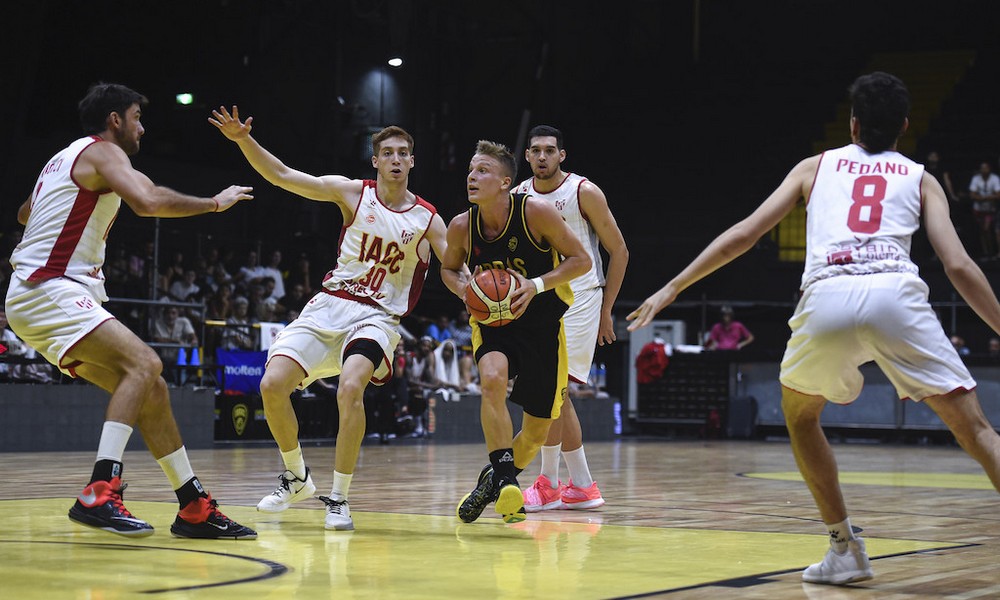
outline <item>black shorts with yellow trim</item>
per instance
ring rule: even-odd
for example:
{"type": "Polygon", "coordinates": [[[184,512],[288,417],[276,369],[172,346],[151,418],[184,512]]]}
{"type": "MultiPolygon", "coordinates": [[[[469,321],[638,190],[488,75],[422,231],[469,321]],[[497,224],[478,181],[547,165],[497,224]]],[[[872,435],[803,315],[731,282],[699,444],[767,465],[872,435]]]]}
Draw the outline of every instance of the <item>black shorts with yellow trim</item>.
{"type": "Polygon", "coordinates": [[[510,396],[510,401],[521,406],[527,414],[540,418],[558,418],[568,387],[568,361],[563,323],[561,319],[530,323],[516,320],[502,327],[483,326],[473,322],[472,344],[477,363],[488,352],[500,352],[506,356],[509,364],[508,378],[515,380],[510,396]]]}

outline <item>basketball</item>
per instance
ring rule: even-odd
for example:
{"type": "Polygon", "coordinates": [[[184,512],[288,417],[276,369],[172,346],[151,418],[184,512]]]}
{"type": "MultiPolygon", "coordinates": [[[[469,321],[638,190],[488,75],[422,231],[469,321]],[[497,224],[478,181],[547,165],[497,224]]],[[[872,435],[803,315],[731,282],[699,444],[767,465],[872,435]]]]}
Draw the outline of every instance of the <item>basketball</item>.
{"type": "Polygon", "coordinates": [[[488,269],[480,272],[472,281],[466,290],[465,301],[469,314],[480,324],[495,327],[506,325],[515,319],[510,307],[512,293],[518,287],[518,282],[508,271],[501,269],[488,269]]]}

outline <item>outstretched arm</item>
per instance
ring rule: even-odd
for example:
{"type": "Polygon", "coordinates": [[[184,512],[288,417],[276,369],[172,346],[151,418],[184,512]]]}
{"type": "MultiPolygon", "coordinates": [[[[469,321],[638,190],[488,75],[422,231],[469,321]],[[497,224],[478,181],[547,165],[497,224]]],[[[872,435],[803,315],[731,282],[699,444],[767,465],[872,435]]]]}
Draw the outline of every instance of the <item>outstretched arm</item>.
{"type": "Polygon", "coordinates": [[[73,177],[86,189],[113,189],[138,216],[182,217],[214,212],[222,212],[233,206],[237,201],[252,199],[252,187],[232,186],[209,198],[186,195],[163,186],[157,186],[144,174],[133,167],[127,155],[118,145],[108,142],[99,142],[89,146],[81,155],[73,169],[73,177]]]}
{"type": "Polygon", "coordinates": [[[274,185],[309,199],[336,203],[349,212],[345,214],[345,218],[353,214],[353,202],[361,193],[363,182],[338,175],[315,176],[289,167],[274,155],[259,144],[250,134],[252,127],[253,117],[247,117],[245,121],[240,121],[238,107],[234,105],[231,113],[224,107],[212,111],[212,117],[207,120],[230,140],[236,143],[252,167],[268,181],[274,185]]]}
{"type": "Polygon", "coordinates": [[[627,329],[633,331],[650,323],[655,315],[674,301],[680,292],[742,255],[792,210],[800,198],[808,195],[808,188],[819,162],[819,156],[814,156],[797,164],[779,186],[751,215],[728,229],[714,240],[679,274],[646,300],[634,311],[627,316],[627,320],[633,321],[627,329]]]}
{"type": "Polygon", "coordinates": [[[962,297],[984,322],[996,332],[1000,333],[1000,306],[989,282],[980,268],[969,256],[958,236],[950,219],[949,208],[943,189],[934,177],[925,173],[922,180],[924,220],[928,238],[941,262],[950,281],[962,297]]]}

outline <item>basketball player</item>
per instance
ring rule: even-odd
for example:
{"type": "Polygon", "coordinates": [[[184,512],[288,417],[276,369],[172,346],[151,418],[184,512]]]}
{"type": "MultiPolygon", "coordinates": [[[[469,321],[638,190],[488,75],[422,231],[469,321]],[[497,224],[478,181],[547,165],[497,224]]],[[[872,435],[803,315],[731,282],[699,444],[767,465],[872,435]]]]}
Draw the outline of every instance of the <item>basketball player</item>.
{"type": "Polygon", "coordinates": [[[995,487],[1000,488],[1000,439],[981,411],[973,380],[927,302],[928,290],[907,252],[922,213],[929,239],[955,289],[994,331],[1000,332],[1000,305],[982,271],[968,256],[949,218],[947,200],[940,184],[922,166],[895,151],[897,140],[908,126],[909,93],[899,78],[879,71],[859,77],[850,87],[852,144],[805,159],[793,168],[778,188],[751,215],[716,238],[691,264],[628,316],[631,331],[646,325],[683,290],[742,254],[792,210],[800,198],[807,199],[807,256],[801,285],[802,297],[789,323],[792,331],[781,365],[782,405],[796,461],[829,531],[831,547],[821,562],[809,566],[802,575],[805,582],[839,584],[868,579],[874,576],[862,540],[854,535],[838,480],[836,459],[819,423],[826,401],[844,405],[859,397],[863,382],[857,366],[874,359],[902,397],[927,403],[950,429],[963,448],[982,465],[995,487]]]}
{"type": "MultiPolygon", "coordinates": [[[[616,340],[611,311],[621,287],[629,257],[625,241],[603,192],[598,186],[578,174],[563,172],[561,166],[566,157],[562,132],[554,127],[539,125],[529,131],[525,157],[534,175],[517,186],[513,192],[530,194],[553,204],[581,242],[593,264],[590,271],[570,282],[575,300],[564,316],[570,380],[583,384],[587,383],[597,344],[610,344],[616,340]],[[606,277],[599,245],[608,252],[609,260],[606,277]]],[[[572,509],[590,509],[602,506],[605,501],[590,472],[583,447],[582,430],[572,399],[568,396],[541,449],[541,472],[531,487],[524,489],[525,509],[530,512],[561,508],[572,509]],[[565,458],[570,477],[568,484],[564,486],[558,477],[560,454],[565,458]]]]}
{"type": "Polygon", "coordinates": [[[379,386],[391,380],[400,319],[411,311],[419,296],[433,250],[440,259],[444,254],[447,227],[433,206],[407,189],[409,172],[414,165],[413,138],[400,127],[390,126],[372,135],[372,166],[378,171],[376,180],[357,180],[338,175],[313,176],[288,167],[250,136],[252,117],[241,123],[236,105],[231,113],[222,107],[209,120],[229,139],[236,143],[253,168],[271,183],[309,199],[336,203],[344,217],[337,266],[327,274],[321,289],[271,344],[261,384],[261,393],[268,425],[279,447],[285,468],[276,491],[260,500],[258,510],[275,513],[312,496],[315,487],[298,441],[298,424],[289,396],[296,388],[303,389],[317,379],[340,375],[337,396],[339,418],[333,486],[329,497],[320,497],[327,505],[325,529],[350,531],[354,528],[347,497],[367,425],[362,396],[369,381],[379,386]]]}
{"type": "Polygon", "coordinates": [[[85,135],[52,157],[43,169],[27,201],[18,210],[18,221],[25,226],[23,237],[9,259],[14,269],[6,299],[7,316],[14,333],[67,375],[83,378],[111,393],[91,479],[69,512],[70,520],[125,536],[140,537],[153,534],[153,526],[131,514],[122,503],[123,454],[134,425],[138,425],[145,441],[175,490],[181,509],[170,530],[176,537],[256,539],[256,532],[225,517],[194,475],[172,412],[159,356],[101,306],[107,298],[102,270],[108,234],[123,200],[139,216],[178,217],[225,211],[239,201],[252,198],[249,187],[232,186],[211,198],[188,196],[155,184],[145,175],[133,168],[129,157],[137,153],[145,130],[140,120],[147,98],[119,84],[100,83],[91,87],[78,106],[85,135]]]}
{"type": "Polygon", "coordinates": [[[482,399],[481,421],[490,461],[481,473],[475,489],[462,500],[457,511],[460,520],[473,522],[492,501],[506,523],[524,520],[524,500],[515,476],[531,463],[548,434],[548,430],[567,395],[568,380],[566,348],[562,317],[574,298],[568,282],[584,274],[592,265],[581,243],[551,204],[527,195],[511,193],[517,167],[512,153],[501,144],[480,140],[470,163],[467,188],[471,208],[451,219],[447,233],[447,249],[442,262],[442,281],[462,299],[469,281],[468,271],[473,268],[476,274],[486,268],[506,268],[519,283],[511,299],[511,311],[519,318],[502,327],[481,326],[473,319],[473,352],[479,369],[482,399]],[[506,404],[508,380],[515,379],[509,400],[524,407],[522,426],[516,437],[506,404]]]}

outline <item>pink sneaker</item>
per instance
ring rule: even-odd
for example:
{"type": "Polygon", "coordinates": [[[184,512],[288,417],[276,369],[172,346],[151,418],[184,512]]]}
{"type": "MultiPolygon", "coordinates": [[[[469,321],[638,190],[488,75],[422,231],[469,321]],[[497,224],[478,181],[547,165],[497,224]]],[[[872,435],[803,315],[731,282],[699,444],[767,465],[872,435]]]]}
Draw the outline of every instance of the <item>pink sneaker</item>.
{"type": "Polygon", "coordinates": [[[562,508],[579,510],[596,508],[602,506],[605,502],[595,480],[590,487],[582,488],[573,485],[572,479],[570,480],[569,485],[564,488],[561,496],[562,508]]]}
{"type": "Polygon", "coordinates": [[[524,501],[524,507],[526,512],[535,512],[547,510],[558,509],[562,507],[562,496],[567,487],[560,482],[558,483],[558,487],[554,488],[551,486],[551,482],[545,475],[540,475],[531,486],[523,491],[524,501]]]}

